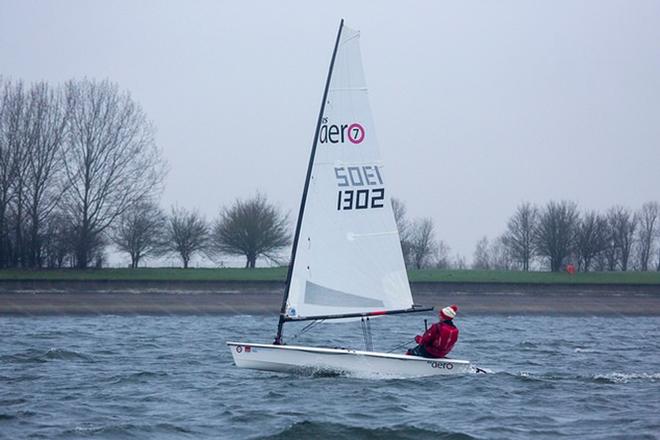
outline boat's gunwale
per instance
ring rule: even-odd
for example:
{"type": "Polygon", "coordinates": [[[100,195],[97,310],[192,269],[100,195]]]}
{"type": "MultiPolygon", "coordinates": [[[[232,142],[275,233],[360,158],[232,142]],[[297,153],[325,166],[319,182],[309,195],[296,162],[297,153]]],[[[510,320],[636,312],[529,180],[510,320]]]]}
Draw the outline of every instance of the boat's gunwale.
{"type": "Polygon", "coordinates": [[[405,361],[430,362],[444,362],[469,365],[471,361],[448,358],[426,358],[415,356],[389,353],[373,352],[341,348],[329,348],[301,346],[283,345],[279,345],[256,343],[249,343],[226,341],[227,346],[246,346],[271,349],[299,351],[322,354],[341,355],[359,355],[371,357],[393,359],[405,361]]]}

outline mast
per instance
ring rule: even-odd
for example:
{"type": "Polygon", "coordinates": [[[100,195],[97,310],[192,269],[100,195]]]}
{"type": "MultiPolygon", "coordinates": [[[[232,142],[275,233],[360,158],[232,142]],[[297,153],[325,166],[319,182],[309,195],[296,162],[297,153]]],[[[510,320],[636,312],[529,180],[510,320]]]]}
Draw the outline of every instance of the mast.
{"type": "Polygon", "coordinates": [[[328,73],[317,123],[305,181],[297,222],[292,249],[291,259],[288,271],[285,291],[280,311],[278,326],[274,344],[281,344],[283,325],[285,321],[286,305],[288,299],[296,252],[298,245],[301,227],[312,171],[319,134],[326,103],[334,65],[343,26],[345,20],[341,19],[331,60],[328,73]]]}

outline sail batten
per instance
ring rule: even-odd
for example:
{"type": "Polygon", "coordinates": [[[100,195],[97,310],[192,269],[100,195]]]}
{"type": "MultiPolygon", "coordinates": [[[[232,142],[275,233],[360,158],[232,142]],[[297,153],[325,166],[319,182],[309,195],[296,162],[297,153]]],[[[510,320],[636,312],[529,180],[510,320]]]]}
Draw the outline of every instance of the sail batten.
{"type": "Polygon", "coordinates": [[[367,87],[355,87],[351,88],[334,88],[329,91],[336,92],[340,92],[344,91],[348,92],[355,91],[366,91],[368,90],[367,87]]]}
{"type": "Polygon", "coordinates": [[[292,259],[293,264],[289,278],[282,319],[289,320],[302,316],[309,318],[316,316],[347,315],[410,309],[413,303],[390,200],[390,194],[376,137],[360,55],[359,32],[341,25],[338,40],[332,61],[311,160],[292,259]]]}

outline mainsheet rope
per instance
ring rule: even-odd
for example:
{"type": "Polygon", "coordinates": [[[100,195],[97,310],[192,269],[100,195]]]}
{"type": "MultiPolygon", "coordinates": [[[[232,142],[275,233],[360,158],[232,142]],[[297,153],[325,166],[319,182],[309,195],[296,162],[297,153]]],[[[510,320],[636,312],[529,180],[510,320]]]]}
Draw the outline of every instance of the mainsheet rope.
{"type": "Polygon", "coordinates": [[[292,337],[291,336],[290,340],[295,340],[300,336],[305,333],[318,324],[319,324],[326,320],[320,319],[322,320],[314,320],[310,322],[312,323],[307,324],[303,329],[292,337]]]}

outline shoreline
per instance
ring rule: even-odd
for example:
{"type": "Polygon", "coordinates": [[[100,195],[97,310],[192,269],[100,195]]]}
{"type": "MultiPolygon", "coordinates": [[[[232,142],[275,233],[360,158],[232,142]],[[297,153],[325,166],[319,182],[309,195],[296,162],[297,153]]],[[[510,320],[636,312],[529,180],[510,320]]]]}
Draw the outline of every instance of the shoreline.
{"type": "MultiPolygon", "coordinates": [[[[1,281],[0,286],[0,316],[83,315],[114,314],[124,315],[141,314],[165,315],[170,314],[227,315],[245,314],[278,315],[284,289],[284,282],[260,281],[241,282],[231,281],[182,281],[178,282],[148,281],[1,281]]],[[[588,316],[595,315],[660,316],[660,285],[601,285],[532,284],[413,282],[411,286],[415,302],[427,306],[441,307],[456,302],[461,308],[461,314],[485,314],[508,315],[524,314],[588,316]]]]}

